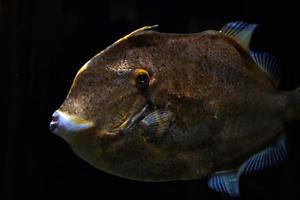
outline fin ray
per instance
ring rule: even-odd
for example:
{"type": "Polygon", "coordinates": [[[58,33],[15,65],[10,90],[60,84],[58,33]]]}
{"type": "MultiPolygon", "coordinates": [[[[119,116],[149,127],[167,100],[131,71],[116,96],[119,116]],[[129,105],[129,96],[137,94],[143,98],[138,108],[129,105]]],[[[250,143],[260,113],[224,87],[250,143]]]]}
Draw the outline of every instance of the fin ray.
{"type": "Polygon", "coordinates": [[[236,21],[238,22],[231,22],[225,25],[225,26],[219,31],[230,37],[234,39],[238,42],[247,50],[249,50],[249,45],[254,31],[257,26],[257,24],[250,24],[240,21],[236,21]]]}
{"type": "Polygon", "coordinates": [[[286,136],[284,135],[278,139],[273,145],[268,147],[264,150],[254,155],[247,160],[236,170],[221,172],[217,172],[211,176],[208,180],[208,186],[212,189],[218,192],[225,193],[229,194],[232,197],[238,197],[240,193],[239,188],[239,179],[241,175],[248,175],[255,171],[264,170],[272,165],[282,161],[287,157],[286,136]]]}
{"type": "Polygon", "coordinates": [[[262,53],[251,51],[250,54],[255,63],[259,66],[260,69],[266,73],[266,74],[270,79],[276,88],[279,84],[280,80],[280,75],[281,71],[278,60],[272,55],[269,53],[262,53]]]}
{"type": "Polygon", "coordinates": [[[239,172],[235,171],[230,171],[228,172],[218,172],[211,176],[208,180],[208,186],[213,190],[218,191],[216,192],[226,193],[230,195],[231,197],[235,197],[239,196],[239,179],[240,175],[239,172]]]}
{"type": "Polygon", "coordinates": [[[156,134],[160,136],[168,129],[175,116],[172,112],[160,109],[159,109],[147,115],[139,124],[140,125],[149,132],[152,133],[156,134]]]}
{"type": "Polygon", "coordinates": [[[273,165],[286,159],[287,155],[286,140],[286,136],[284,135],[273,145],[258,153],[254,155],[244,162],[239,171],[240,171],[241,174],[246,175],[250,174],[255,171],[258,171],[263,170],[273,165]]]}

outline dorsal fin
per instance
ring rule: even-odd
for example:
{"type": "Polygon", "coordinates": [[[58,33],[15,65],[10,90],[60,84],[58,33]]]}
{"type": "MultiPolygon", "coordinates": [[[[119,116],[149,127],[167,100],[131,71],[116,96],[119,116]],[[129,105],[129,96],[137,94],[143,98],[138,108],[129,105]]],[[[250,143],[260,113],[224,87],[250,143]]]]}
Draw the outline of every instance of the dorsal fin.
{"type": "Polygon", "coordinates": [[[145,26],[134,31],[128,34],[114,42],[114,43],[105,49],[101,51],[101,52],[96,55],[97,56],[107,51],[119,43],[127,39],[132,36],[140,33],[146,30],[153,29],[159,26],[157,25],[153,25],[151,26],[145,26]]]}
{"type": "Polygon", "coordinates": [[[250,54],[252,58],[255,62],[267,75],[271,80],[275,87],[276,87],[279,85],[280,79],[280,74],[281,70],[280,69],[278,60],[273,56],[269,53],[265,53],[255,52],[251,51],[250,54]]]}
{"type": "Polygon", "coordinates": [[[239,43],[247,50],[249,50],[249,46],[252,35],[257,25],[258,24],[249,24],[244,22],[238,21],[236,22],[231,22],[225,25],[220,31],[221,32],[226,35],[234,39],[239,43]]]}
{"type": "Polygon", "coordinates": [[[141,32],[146,30],[153,29],[158,27],[158,25],[154,25],[150,26],[145,26],[136,30],[121,38],[114,43],[118,43],[128,38],[129,37],[141,32]]]}

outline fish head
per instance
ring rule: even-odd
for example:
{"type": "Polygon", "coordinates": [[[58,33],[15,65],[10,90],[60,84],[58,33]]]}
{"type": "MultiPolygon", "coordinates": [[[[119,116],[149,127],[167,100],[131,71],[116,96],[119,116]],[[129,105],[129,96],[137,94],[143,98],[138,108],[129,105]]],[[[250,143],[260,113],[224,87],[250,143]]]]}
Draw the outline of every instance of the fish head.
{"type": "Polygon", "coordinates": [[[176,133],[184,134],[179,128],[176,118],[179,114],[179,119],[188,118],[188,112],[183,104],[192,103],[181,101],[181,106],[177,106],[183,89],[177,84],[180,78],[189,78],[179,74],[184,67],[182,63],[174,62],[174,57],[181,53],[176,50],[175,41],[170,41],[169,37],[154,31],[139,31],[126,36],[95,56],[82,67],[77,74],[67,97],[58,110],[54,112],[52,121],[50,125],[51,131],[67,141],[76,154],[97,168],[116,175],[141,180],[162,180],[180,177],[189,170],[186,162],[178,158],[177,150],[171,147],[176,133]]]}

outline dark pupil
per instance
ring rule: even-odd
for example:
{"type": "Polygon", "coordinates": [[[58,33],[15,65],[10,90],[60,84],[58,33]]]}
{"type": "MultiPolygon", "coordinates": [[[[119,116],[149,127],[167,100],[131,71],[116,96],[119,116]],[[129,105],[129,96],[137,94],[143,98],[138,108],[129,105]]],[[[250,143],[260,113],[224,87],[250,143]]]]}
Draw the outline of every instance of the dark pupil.
{"type": "Polygon", "coordinates": [[[140,87],[144,87],[148,85],[148,80],[149,82],[148,77],[146,74],[140,74],[137,78],[137,83],[138,83],[140,87]]]}

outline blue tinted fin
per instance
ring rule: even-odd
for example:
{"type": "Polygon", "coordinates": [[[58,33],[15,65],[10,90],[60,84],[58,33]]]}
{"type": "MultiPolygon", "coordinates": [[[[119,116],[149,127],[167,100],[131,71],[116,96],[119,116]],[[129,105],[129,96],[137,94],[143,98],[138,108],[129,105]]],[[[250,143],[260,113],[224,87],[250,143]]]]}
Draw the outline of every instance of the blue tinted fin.
{"type": "Polygon", "coordinates": [[[247,50],[249,50],[249,46],[251,39],[252,35],[254,31],[257,26],[257,24],[249,24],[244,22],[238,21],[236,22],[231,22],[225,25],[220,31],[221,32],[237,41],[239,43],[247,50]]]}
{"type": "Polygon", "coordinates": [[[285,160],[287,156],[286,137],[284,134],[274,145],[268,147],[264,150],[258,153],[251,157],[241,166],[239,170],[241,174],[246,175],[247,175],[255,171],[258,171],[263,170],[277,163],[281,162],[285,160]]]}
{"type": "Polygon", "coordinates": [[[229,171],[227,172],[218,172],[211,176],[208,180],[208,186],[213,190],[218,191],[216,192],[226,193],[230,195],[232,197],[238,197],[240,193],[239,188],[239,179],[240,175],[238,171],[229,171]]]}
{"type": "Polygon", "coordinates": [[[265,53],[255,52],[251,51],[250,54],[252,58],[255,62],[267,75],[271,80],[276,87],[278,86],[280,79],[280,68],[278,60],[273,56],[269,53],[265,53]]]}
{"type": "Polygon", "coordinates": [[[232,197],[238,197],[240,193],[239,188],[239,179],[241,175],[247,175],[251,173],[256,171],[263,170],[277,163],[281,162],[285,160],[287,156],[287,146],[286,135],[282,135],[273,145],[268,147],[264,150],[254,155],[244,162],[238,170],[233,171],[217,172],[211,176],[208,180],[208,186],[215,191],[229,194],[232,197]]]}

